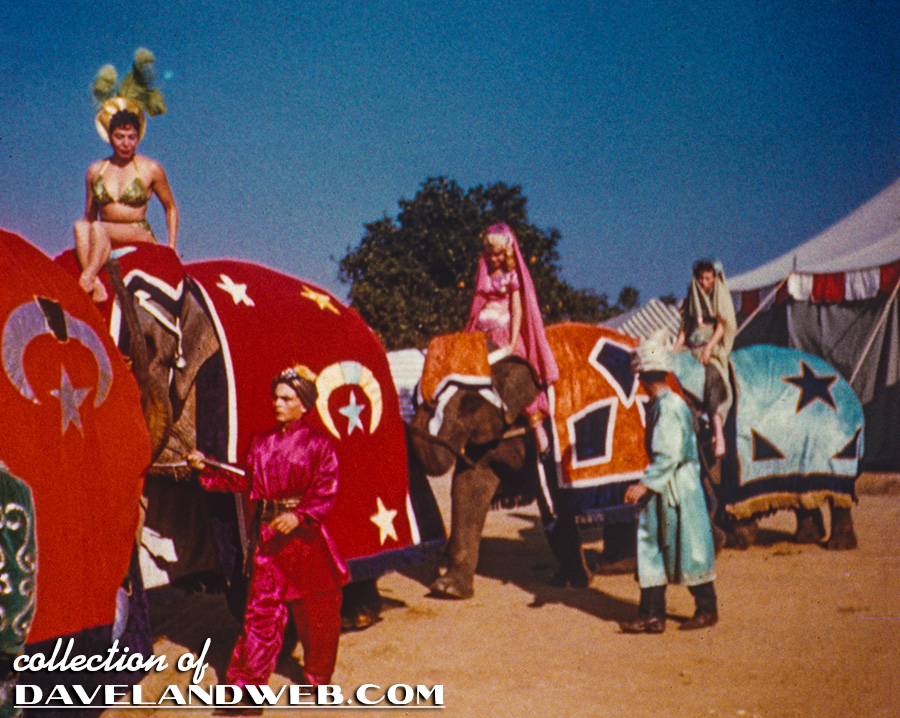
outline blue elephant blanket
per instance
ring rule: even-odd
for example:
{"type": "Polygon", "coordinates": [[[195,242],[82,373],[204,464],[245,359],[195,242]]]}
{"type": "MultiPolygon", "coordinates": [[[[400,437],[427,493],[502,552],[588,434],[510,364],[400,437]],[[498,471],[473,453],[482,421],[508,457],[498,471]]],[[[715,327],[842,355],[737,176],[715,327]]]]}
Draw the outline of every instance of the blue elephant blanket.
{"type": "MultiPolygon", "coordinates": [[[[722,463],[722,496],[726,511],[738,519],[784,508],[815,508],[827,502],[849,509],[854,501],[854,487],[863,450],[863,414],[861,404],[850,386],[835,369],[821,359],[797,350],[758,344],[733,352],[731,356],[731,371],[735,397],[734,405],[725,426],[728,452],[722,463]]],[[[674,355],[675,373],[685,390],[698,404],[703,395],[704,369],[688,352],[674,355]]]]}

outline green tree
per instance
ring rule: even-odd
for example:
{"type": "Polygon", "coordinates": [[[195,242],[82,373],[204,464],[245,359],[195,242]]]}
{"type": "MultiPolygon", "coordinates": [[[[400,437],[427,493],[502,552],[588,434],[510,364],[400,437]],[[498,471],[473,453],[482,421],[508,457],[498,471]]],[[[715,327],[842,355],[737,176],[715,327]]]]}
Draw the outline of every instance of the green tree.
{"type": "Polygon", "coordinates": [[[386,217],[366,225],[359,246],[350,248],[339,262],[339,279],[350,284],[350,303],[379,336],[387,348],[424,347],[433,336],[462,330],[472,301],[475,271],[481,250],[480,231],[492,224],[505,221],[515,232],[532,276],[545,323],[569,320],[599,322],[637,302],[637,290],[624,288],[615,307],[610,306],[606,296],[585,289],[577,290],[560,278],[559,254],[556,249],[561,237],[557,230],[541,230],[527,221],[526,200],[519,187],[500,183],[463,190],[455,181],[442,177],[426,179],[412,200],[400,199],[397,219],[386,217]]]}

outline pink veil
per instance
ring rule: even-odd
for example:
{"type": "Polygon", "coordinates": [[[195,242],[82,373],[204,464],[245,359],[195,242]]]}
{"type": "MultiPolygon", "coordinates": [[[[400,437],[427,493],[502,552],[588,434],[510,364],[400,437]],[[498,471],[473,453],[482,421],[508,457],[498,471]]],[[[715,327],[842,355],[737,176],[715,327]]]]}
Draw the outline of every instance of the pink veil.
{"type": "MultiPolygon", "coordinates": [[[[513,231],[506,224],[497,224],[488,228],[487,232],[493,234],[508,234],[510,238],[515,260],[515,269],[520,283],[522,298],[522,315],[521,336],[525,349],[525,358],[535,371],[541,384],[548,385],[559,379],[559,371],[546,337],[539,305],[533,282],[513,231]]],[[[474,325],[477,317],[487,300],[485,294],[490,288],[489,269],[483,251],[479,258],[475,284],[475,294],[467,323],[464,332],[475,332],[474,325]]]]}

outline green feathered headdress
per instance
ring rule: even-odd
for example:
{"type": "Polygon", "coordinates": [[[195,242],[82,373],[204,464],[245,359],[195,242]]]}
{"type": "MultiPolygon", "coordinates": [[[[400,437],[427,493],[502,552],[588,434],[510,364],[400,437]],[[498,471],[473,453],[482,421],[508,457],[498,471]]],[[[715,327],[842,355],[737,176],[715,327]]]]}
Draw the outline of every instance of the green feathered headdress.
{"type": "Polygon", "coordinates": [[[92,94],[97,115],[96,121],[97,131],[105,141],[109,142],[108,132],[109,122],[116,113],[124,110],[136,114],[140,120],[139,137],[143,138],[146,124],[144,114],[153,117],[165,113],[167,109],[162,93],[152,86],[156,77],[154,65],[156,59],[153,53],[145,48],[140,48],[136,51],[132,69],[119,84],[115,66],[110,64],[103,66],[99,71],[92,86],[92,94]]]}

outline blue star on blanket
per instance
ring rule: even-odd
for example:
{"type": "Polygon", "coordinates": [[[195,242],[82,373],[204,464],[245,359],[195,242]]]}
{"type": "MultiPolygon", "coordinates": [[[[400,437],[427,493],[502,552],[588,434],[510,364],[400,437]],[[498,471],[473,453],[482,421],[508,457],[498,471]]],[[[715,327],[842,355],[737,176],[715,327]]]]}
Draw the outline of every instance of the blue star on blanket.
{"type": "Polygon", "coordinates": [[[792,384],[800,390],[796,412],[800,412],[814,401],[819,400],[836,410],[835,402],[831,392],[831,386],[837,380],[837,375],[817,375],[805,361],[801,361],[801,376],[783,377],[783,381],[792,384]]]}
{"type": "MultiPolygon", "coordinates": [[[[790,494],[851,494],[862,453],[862,409],[851,387],[833,368],[821,359],[794,349],[757,345],[733,352],[731,356],[734,384],[735,404],[726,425],[728,456],[723,464],[723,482],[727,497],[724,503],[729,507],[752,501],[755,510],[760,510],[768,497],[773,497],[773,509],[790,494]]],[[[687,392],[700,401],[703,395],[704,368],[688,353],[674,355],[675,372],[687,392]]]]}

